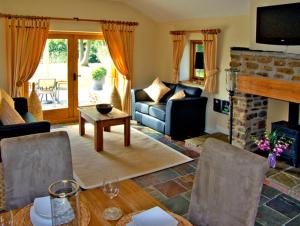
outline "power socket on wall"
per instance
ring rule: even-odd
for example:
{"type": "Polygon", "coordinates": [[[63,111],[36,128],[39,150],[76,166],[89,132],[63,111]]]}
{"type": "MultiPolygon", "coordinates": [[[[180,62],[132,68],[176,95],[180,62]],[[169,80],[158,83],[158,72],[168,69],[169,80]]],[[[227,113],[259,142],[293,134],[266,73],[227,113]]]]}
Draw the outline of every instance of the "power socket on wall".
{"type": "Polygon", "coordinates": [[[214,98],[213,106],[213,110],[217,112],[225,114],[229,114],[230,105],[229,102],[230,101],[218,99],[214,98]]]}

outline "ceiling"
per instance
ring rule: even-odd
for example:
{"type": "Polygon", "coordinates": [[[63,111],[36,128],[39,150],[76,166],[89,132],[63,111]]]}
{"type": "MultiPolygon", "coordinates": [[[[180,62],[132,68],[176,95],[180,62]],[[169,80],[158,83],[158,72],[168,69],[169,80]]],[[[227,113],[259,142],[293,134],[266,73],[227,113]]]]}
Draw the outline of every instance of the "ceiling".
{"type": "Polygon", "coordinates": [[[169,21],[184,20],[201,18],[230,16],[247,15],[249,11],[248,9],[249,5],[249,0],[111,0],[114,1],[123,2],[140,11],[145,15],[151,18],[156,21],[160,22],[169,21]]]}

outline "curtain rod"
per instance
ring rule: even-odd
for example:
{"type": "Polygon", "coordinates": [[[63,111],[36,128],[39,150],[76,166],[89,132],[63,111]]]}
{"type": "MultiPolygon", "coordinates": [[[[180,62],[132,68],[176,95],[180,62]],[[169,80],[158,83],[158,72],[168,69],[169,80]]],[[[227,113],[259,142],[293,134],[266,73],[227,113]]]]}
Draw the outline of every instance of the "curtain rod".
{"type": "Polygon", "coordinates": [[[130,25],[133,26],[137,26],[138,24],[138,22],[117,21],[111,20],[106,20],[88,19],[83,19],[76,17],[72,18],[54,17],[33,16],[18,15],[0,13],[0,19],[1,17],[14,18],[20,18],[37,19],[47,19],[54,20],[71,21],[75,21],[92,22],[105,23],[109,22],[113,23],[130,25]]]}
{"type": "Polygon", "coordinates": [[[221,32],[221,29],[202,29],[200,30],[182,30],[170,31],[170,34],[182,34],[197,33],[204,33],[213,34],[217,34],[221,32]]]}

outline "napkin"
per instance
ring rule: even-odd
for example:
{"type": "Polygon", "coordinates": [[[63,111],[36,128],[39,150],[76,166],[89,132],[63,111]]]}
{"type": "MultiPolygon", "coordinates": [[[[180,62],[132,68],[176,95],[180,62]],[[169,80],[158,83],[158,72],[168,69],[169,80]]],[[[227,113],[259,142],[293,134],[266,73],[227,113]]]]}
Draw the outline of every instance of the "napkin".
{"type": "Polygon", "coordinates": [[[132,223],[134,224],[127,224],[127,226],[172,226],[176,226],[179,224],[178,223],[175,218],[174,218],[166,212],[159,207],[155,207],[141,213],[137,214],[132,217],[132,223]]]}

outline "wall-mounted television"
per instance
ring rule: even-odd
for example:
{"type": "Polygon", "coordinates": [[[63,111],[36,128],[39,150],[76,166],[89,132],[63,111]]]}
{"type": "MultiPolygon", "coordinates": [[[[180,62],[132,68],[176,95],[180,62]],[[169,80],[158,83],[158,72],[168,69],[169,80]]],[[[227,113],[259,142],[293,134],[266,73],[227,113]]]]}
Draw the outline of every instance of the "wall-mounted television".
{"type": "Polygon", "coordinates": [[[258,7],[257,10],[256,36],[256,42],[258,43],[280,45],[300,45],[300,3],[293,3],[291,4],[277,5],[262,7],[258,7]]]}

